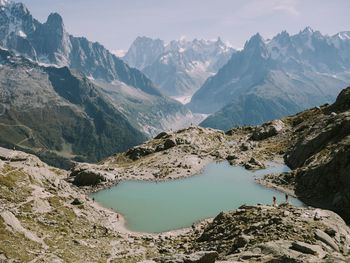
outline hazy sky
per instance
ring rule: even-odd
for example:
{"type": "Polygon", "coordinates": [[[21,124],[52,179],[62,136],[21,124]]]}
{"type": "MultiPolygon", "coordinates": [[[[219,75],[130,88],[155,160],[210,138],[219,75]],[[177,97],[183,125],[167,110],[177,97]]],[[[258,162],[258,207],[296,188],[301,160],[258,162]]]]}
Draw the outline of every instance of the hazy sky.
{"type": "Polygon", "coordinates": [[[98,41],[111,50],[126,49],[137,36],[146,36],[163,39],[167,41],[185,36],[190,39],[195,38],[216,38],[220,35],[224,41],[228,41],[235,47],[242,47],[247,39],[252,35],[259,31],[266,39],[285,29],[293,34],[308,26],[327,34],[334,34],[340,31],[350,31],[349,13],[350,9],[350,0],[22,0],[36,18],[43,22],[51,12],[57,12],[62,15],[68,32],[77,36],[85,36],[93,41],[98,41]]]}

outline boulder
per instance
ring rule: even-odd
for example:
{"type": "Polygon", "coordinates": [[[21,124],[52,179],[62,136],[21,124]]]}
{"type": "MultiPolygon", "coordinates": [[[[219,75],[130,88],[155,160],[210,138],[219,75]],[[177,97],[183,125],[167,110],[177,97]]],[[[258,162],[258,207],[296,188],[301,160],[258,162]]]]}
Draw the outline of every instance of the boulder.
{"type": "Polygon", "coordinates": [[[327,112],[332,114],[332,112],[342,112],[350,109],[350,87],[348,87],[340,92],[340,93],[337,97],[336,102],[327,109],[327,112]]]}
{"type": "Polygon", "coordinates": [[[70,176],[74,178],[73,183],[73,184],[77,186],[94,186],[107,181],[114,179],[114,177],[100,171],[96,171],[92,169],[88,169],[86,170],[77,170],[72,172],[70,176]]]}
{"type": "Polygon", "coordinates": [[[315,238],[321,241],[329,246],[336,251],[339,252],[339,248],[338,246],[332,238],[328,234],[321,230],[317,229],[315,232],[315,238]]]}
{"type": "Polygon", "coordinates": [[[164,143],[164,149],[166,150],[171,148],[177,145],[176,141],[173,139],[166,139],[166,141],[164,143]]]}
{"type": "Polygon", "coordinates": [[[156,137],[153,138],[156,139],[161,139],[166,137],[169,136],[168,133],[164,132],[159,133],[156,137]]]}
{"type": "Polygon", "coordinates": [[[246,143],[242,143],[240,146],[240,150],[243,151],[247,151],[252,148],[250,144],[246,143]]]}
{"type": "Polygon", "coordinates": [[[191,142],[185,139],[181,138],[176,138],[175,142],[176,140],[176,145],[178,145],[191,144],[191,142]]]}
{"type": "Polygon", "coordinates": [[[326,254],[321,247],[322,246],[316,245],[312,245],[304,242],[298,241],[294,241],[292,244],[291,249],[301,252],[301,253],[315,255],[321,258],[323,258],[325,255],[326,254]]]}
{"type": "Polygon", "coordinates": [[[155,152],[154,148],[142,146],[138,146],[130,149],[126,152],[126,156],[132,160],[134,161],[139,159],[144,156],[146,156],[155,152]]]}
{"type": "Polygon", "coordinates": [[[77,198],[76,198],[70,203],[73,205],[79,205],[84,204],[77,198]]]}
{"type": "Polygon", "coordinates": [[[261,126],[255,128],[251,137],[251,139],[257,141],[266,139],[276,135],[281,132],[284,128],[285,127],[284,123],[280,120],[274,120],[274,121],[266,123],[261,126]]]}
{"type": "Polygon", "coordinates": [[[237,155],[228,155],[226,158],[227,161],[232,161],[238,159],[237,155]]]}
{"type": "Polygon", "coordinates": [[[12,150],[7,149],[3,148],[0,148],[0,160],[14,162],[20,162],[28,160],[28,159],[30,155],[27,154],[23,152],[12,150]]]}
{"type": "Polygon", "coordinates": [[[248,170],[264,169],[265,167],[265,165],[259,161],[252,157],[248,162],[244,164],[244,167],[248,170]]]}
{"type": "Polygon", "coordinates": [[[248,243],[249,243],[250,239],[249,237],[245,235],[241,235],[234,239],[233,245],[232,247],[232,251],[236,251],[237,249],[245,247],[248,243]]]}

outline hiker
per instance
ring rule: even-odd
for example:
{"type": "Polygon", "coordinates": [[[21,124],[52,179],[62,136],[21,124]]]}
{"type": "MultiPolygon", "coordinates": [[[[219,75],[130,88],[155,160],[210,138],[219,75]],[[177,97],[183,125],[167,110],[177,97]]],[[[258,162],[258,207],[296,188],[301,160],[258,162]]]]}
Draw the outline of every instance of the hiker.
{"type": "Polygon", "coordinates": [[[117,214],[117,221],[119,221],[119,214],[117,214]]]}
{"type": "Polygon", "coordinates": [[[286,204],[289,204],[289,198],[288,194],[285,194],[285,200],[286,204]]]}
{"type": "Polygon", "coordinates": [[[277,205],[276,201],[276,197],[274,195],[273,198],[273,206],[276,207],[277,205]]]}
{"type": "Polygon", "coordinates": [[[95,202],[95,198],[93,196],[92,201],[95,202]]]}

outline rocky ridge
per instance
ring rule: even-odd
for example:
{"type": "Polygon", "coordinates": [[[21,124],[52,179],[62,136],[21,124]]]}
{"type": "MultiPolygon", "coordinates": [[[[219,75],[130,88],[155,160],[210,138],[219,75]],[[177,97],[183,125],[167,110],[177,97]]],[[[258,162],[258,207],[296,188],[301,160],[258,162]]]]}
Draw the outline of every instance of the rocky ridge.
{"type": "Polygon", "coordinates": [[[0,262],[28,262],[32,260],[43,262],[95,262],[99,260],[106,262],[132,262],[181,263],[210,262],[299,262],[341,262],[349,259],[350,229],[340,217],[334,213],[326,210],[307,208],[298,208],[285,204],[275,207],[266,205],[250,206],[243,206],[235,211],[220,213],[216,218],[193,225],[191,229],[158,234],[133,233],[123,228],[123,220],[117,221],[115,212],[102,208],[87,196],[81,188],[76,188],[67,181],[68,176],[67,172],[47,166],[36,157],[25,153],[0,148],[0,237],[7,242],[0,242],[0,262]]]}
{"type": "MultiPolygon", "coordinates": [[[[217,74],[209,78],[193,96],[189,105],[193,112],[213,114],[201,123],[202,126],[227,130],[234,126],[247,125],[259,125],[265,122],[287,116],[321,104],[333,102],[338,94],[349,82],[350,55],[349,51],[350,39],[339,34],[332,36],[324,35],[308,27],[294,35],[289,35],[285,30],[269,40],[265,39],[258,33],[249,39],[242,50],[233,54],[230,60],[219,70],[217,74]]],[[[344,36],[350,33],[343,32],[344,36]]]]}

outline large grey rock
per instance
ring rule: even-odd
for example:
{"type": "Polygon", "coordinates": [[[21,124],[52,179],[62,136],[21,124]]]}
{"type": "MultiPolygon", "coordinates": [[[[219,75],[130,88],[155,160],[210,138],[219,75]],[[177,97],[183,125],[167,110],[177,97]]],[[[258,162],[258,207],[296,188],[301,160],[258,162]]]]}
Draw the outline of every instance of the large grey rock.
{"type": "Polygon", "coordinates": [[[315,232],[315,238],[321,241],[329,246],[336,251],[339,252],[339,248],[338,246],[332,238],[326,233],[325,232],[318,229],[315,232]]]}
{"type": "Polygon", "coordinates": [[[244,167],[248,170],[262,169],[265,168],[265,165],[261,162],[252,157],[248,162],[244,164],[244,167]]]}
{"type": "Polygon", "coordinates": [[[173,139],[166,139],[164,143],[164,149],[166,150],[171,148],[177,145],[176,141],[173,139]]]}
{"type": "Polygon", "coordinates": [[[267,123],[264,124],[256,128],[255,129],[251,137],[252,140],[257,140],[255,141],[263,140],[276,135],[281,132],[284,128],[285,125],[284,124],[281,120],[274,120],[274,121],[267,123]]]}
{"type": "Polygon", "coordinates": [[[126,156],[130,158],[132,160],[137,160],[141,158],[142,157],[146,156],[155,152],[155,149],[154,149],[150,147],[138,146],[130,149],[126,152],[126,156]]]}
{"type": "Polygon", "coordinates": [[[304,242],[298,241],[296,241],[292,243],[291,249],[293,249],[300,252],[308,254],[316,255],[322,258],[324,257],[326,253],[323,250],[319,245],[312,245],[304,242]]]}
{"type": "Polygon", "coordinates": [[[81,186],[93,186],[106,182],[110,181],[116,178],[115,177],[115,176],[106,172],[94,170],[95,169],[86,169],[82,168],[82,169],[79,168],[72,171],[70,176],[74,178],[73,183],[74,185],[81,186]]]}

